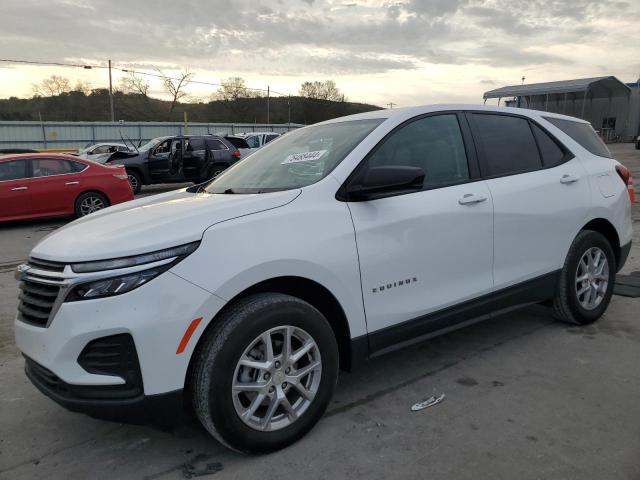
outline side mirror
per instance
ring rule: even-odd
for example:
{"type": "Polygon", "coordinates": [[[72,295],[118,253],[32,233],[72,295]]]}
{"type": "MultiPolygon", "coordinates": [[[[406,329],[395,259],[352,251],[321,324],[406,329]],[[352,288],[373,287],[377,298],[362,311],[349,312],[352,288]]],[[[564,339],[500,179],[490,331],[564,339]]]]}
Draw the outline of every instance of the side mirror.
{"type": "Polygon", "coordinates": [[[351,182],[346,189],[347,200],[354,201],[361,201],[384,197],[390,194],[407,193],[422,190],[425,174],[424,170],[418,167],[404,166],[380,166],[368,169],[363,175],[351,182]]]}

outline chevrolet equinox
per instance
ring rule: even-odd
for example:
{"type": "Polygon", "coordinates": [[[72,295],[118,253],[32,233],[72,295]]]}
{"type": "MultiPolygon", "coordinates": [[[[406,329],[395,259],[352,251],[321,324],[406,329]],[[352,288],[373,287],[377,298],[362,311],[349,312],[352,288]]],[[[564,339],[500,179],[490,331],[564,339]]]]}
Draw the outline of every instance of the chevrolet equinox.
{"type": "Polygon", "coordinates": [[[207,183],[114,206],[70,223],[42,240],[16,272],[21,291],[15,330],[17,344],[26,359],[25,372],[38,389],[68,409],[99,417],[135,421],[169,420],[190,409],[210,434],[227,446],[240,452],[268,452],[298,440],[321,418],[333,394],[339,370],[352,368],[362,361],[521,306],[543,302],[559,320],[583,326],[600,318],[610,302],[615,276],[631,250],[631,181],[629,171],[615,160],[587,121],[541,111],[461,105],[439,105],[363,113],[301,128],[275,140],[207,183]]]}

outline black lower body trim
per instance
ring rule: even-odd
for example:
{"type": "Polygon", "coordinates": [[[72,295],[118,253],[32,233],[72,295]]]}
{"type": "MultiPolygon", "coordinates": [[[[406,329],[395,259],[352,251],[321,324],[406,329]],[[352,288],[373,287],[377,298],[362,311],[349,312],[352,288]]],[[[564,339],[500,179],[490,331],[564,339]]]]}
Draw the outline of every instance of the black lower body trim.
{"type": "Polygon", "coordinates": [[[428,314],[424,316],[379,330],[375,331],[368,335],[369,351],[369,356],[374,357],[439,335],[520,307],[544,301],[554,297],[559,276],[561,271],[556,271],[498,291],[428,314]]]}
{"type": "Polygon", "coordinates": [[[67,384],[46,368],[26,356],[25,371],[27,376],[37,389],[60,405],[69,410],[75,412],[84,413],[98,419],[135,424],[148,424],[163,428],[169,428],[181,424],[185,417],[183,389],[156,395],[148,395],[140,394],[134,397],[107,397],[103,394],[108,390],[119,386],[82,386],[67,384]]]}
{"type": "Polygon", "coordinates": [[[625,245],[621,246],[620,250],[620,254],[617,266],[616,265],[618,273],[622,268],[623,268],[630,253],[632,242],[630,241],[625,245]]]}

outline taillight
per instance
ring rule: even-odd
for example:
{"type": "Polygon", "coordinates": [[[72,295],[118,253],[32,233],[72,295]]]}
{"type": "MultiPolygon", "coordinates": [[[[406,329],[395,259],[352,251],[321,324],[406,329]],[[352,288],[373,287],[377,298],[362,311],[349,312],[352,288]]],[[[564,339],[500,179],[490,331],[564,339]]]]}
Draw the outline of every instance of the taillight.
{"type": "Polygon", "coordinates": [[[239,149],[236,149],[233,153],[232,155],[236,158],[239,159],[241,158],[241,153],[239,149]]]}
{"type": "Polygon", "coordinates": [[[117,178],[117,179],[124,180],[128,180],[128,177],[126,173],[122,174],[114,174],[113,176],[117,178]]]}
{"type": "Polygon", "coordinates": [[[635,199],[635,191],[634,187],[633,180],[631,173],[627,168],[622,165],[618,165],[615,167],[618,174],[626,186],[629,196],[631,203],[634,203],[635,199]]]}

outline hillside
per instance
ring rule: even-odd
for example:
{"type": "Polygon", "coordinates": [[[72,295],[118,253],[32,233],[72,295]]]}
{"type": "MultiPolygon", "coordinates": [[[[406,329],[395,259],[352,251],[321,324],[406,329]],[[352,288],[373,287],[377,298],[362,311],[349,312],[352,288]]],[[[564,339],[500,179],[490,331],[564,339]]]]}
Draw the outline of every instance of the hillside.
{"type": "MultiPolygon", "coordinates": [[[[267,122],[267,98],[243,98],[233,101],[218,100],[205,103],[178,103],[169,115],[171,102],[147,97],[137,94],[125,94],[117,91],[114,95],[115,120],[136,121],[182,121],[186,111],[190,122],[251,122],[260,123],[267,122]]],[[[50,121],[109,121],[109,99],[107,90],[99,89],[87,94],[77,91],[49,97],[19,98],[0,99],[0,120],[39,120],[50,121]]],[[[378,106],[359,103],[318,100],[296,96],[288,98],[284,97],[271,97],[270,102],[270,123],[295,123],[310,124],[336,117],[380,109],[378,106]]]]}

